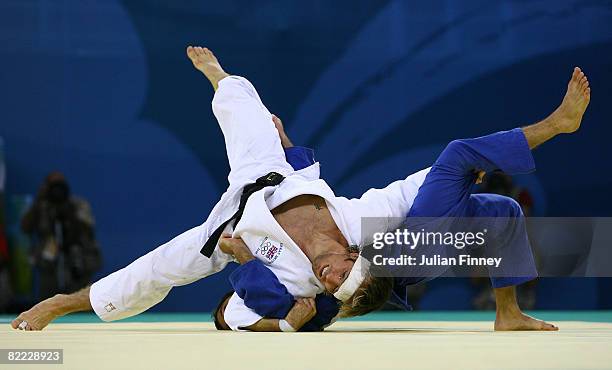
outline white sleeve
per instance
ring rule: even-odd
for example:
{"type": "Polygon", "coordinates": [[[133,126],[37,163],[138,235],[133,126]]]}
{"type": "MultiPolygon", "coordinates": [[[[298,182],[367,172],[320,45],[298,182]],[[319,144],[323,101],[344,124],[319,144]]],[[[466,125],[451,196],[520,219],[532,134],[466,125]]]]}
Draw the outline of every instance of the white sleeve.
{"type": "Polygon", "coordinates": [[[383,189],[371,189],[367,191],[359,198],[346,201],[344,207],[353,217],[357,217],[361,220],[356,220],[359,225],[360,232],[359,243],[363,245],[371,243],[371,236],[375,232],[392,230],[400,226],[403,221],[406,217],[414,201],[418,191],[430,169],[426,168],[407,177],[406,179],[393,182],[383,189]],[[376,218],[371,220],[364,220],[364,218],[376,218]]]}
{"type": "Polygon", "coordinates": [[[230,298],[224,312],[224,320],[233,331],[242,331],[244,327],[247,327],[254,324],[263,318],[245,305],[243,300],[235,292],[230,298]]]}
{"type": "Polygon", "coordinates": [[[405,218],[407,215],[412,205],[420,187],[423,183],[427,174],[431,168],[427,168],[408,176],[406,179],[393,182],[383,189],[371,189],[365,192],[360,199],[355,201],[362,203],[366,207],[370,206],[378,213],[371,216],[375,217],[390,217],[394,218],[398,217],[405,218]]]}

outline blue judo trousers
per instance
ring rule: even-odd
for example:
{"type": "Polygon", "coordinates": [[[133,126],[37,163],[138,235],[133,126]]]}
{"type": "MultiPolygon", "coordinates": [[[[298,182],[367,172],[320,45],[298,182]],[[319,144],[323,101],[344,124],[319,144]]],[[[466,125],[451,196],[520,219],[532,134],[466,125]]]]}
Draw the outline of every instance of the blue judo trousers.
{"type": "MultiPolygon", "coordinates": [[[[450,222],[438,222],[435,226],[439,231],[457,230],[457,221],[463,226],[467,223],[478,223],[482,219],[487,219],[497,246],[496,255],[503,256],[503,266],[490,276],[494,289],[520,284],[538,277],[527,234],[521,209],[517,202],[508,197],[492,194],[473,194],[478,171],[489,171],[500,170],[510,175],[530,173],[535,170],[535,164],[526,139],[521,129],[517,129],[500,132],[478,138],[455,140],[449,143],[433,165],[418,193],[404,225],[410,230],[432,229],[431,225],[424,225],[426,218],[438,219],[447,218],[450,222]],[[491,225],[492,217],[499,221],[491,225]],[[444,225],[442,230],[439,225],[444,225]]],[[[427,277],[411,276],[400,277],[395,273],[394,298],[405,302],[406,286],[434,277],[428,272],[427,277]]],[[[443,268],[438,270],[440,275],[444,272],[443,268]]]]}

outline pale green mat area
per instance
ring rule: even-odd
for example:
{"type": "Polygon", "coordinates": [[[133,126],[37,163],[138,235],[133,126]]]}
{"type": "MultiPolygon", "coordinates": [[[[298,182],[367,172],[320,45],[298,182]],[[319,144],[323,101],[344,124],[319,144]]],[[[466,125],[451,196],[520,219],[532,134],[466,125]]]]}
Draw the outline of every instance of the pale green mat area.
{"type": "MultiPolygon", "coordinates": [[[[377,312],[361,317],[343,320],[350,321],[473,321],[493,321],[496,314],[492,311],[417,311],[415,312],[377,312]]],[[[612,311],[532,311],[527,313],[540,319],[550,321],[574,321],[597,322],[612,322],[612,311]]],[[[146,313],[130,318],[118,322],[212,322],[210,313],[146,313]]],[[[55,323],[91,323],[102,322],[92,313],[76,313],[57,319],[55,323]]],[[[15,315],[0,315],[0,323],[8,323],[14,319],[15,315]]]]}

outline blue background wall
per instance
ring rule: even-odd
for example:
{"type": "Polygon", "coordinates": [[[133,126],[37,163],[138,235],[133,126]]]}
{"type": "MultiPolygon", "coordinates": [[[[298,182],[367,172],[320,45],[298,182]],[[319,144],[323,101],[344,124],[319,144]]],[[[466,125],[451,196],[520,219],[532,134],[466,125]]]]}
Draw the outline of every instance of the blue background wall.
{"type": "MultiPolygon", "coordinates": [[[[106,259],[101,275],[114,271],[177,234],[203,221],[226,185],[227,164],[222,137],[210,108],[212,89],[187,60],[184,49],[189,44],[200,44],[213,48],[228,72],[246,76],[255,84],[268,107],[283,119],[294,142],[314,147],[323,166],[323,175],[340,195],[355,196],[372,186],[380,186],[430,164],[447,141],[527,124],[545,117],[560,101],[573,66],[579,65],[588,73],[593,97],[582,128],[576,136],[563,138],[537,152],[538,173],[516,179],[534,194],[536,215],[575,216],[611,216],[612,104],[612,2],[595,0],[549,1],[432,0],[424,1],[202,1],[3,0],[0,4],[0,94],[1,108],[0,135],[5,139],[9,194],[35,193],[45,174],[54,168],[66,172],[75,192],[90,200],[98,221],[98,235],[106,259]]],[[[540,292],[541,308],[589,308],[610,306],[610,282],[588,279],[542,282],[540,292]]],[[[209,310],[228,285],[225,272],[187,287],[176,289],[157,310],[209,310]]],[[[463,303],[450,303],[443,291],[451,286],[443,280],[431,289],[428,308],[462,308],[463,303]]]]}

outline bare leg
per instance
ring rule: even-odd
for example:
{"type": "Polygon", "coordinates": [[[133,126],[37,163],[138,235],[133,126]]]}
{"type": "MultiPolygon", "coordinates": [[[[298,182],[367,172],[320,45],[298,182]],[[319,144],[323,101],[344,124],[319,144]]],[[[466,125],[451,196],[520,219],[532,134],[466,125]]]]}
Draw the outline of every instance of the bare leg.
{"type": "MultiPolygon", "coordinates": [[[[568,84],[567,92],[560,106],[548,117],[542,121],[522,129],[531,150],[559,134],[575,132],[580,126],[583,115],[590,101],[590,90],[587,78],[580,68],[576,67],[568,84]]],[[[557,331],[558,327],[540,320],[535,319],[521,312],[516,299],[516,293],[515,286],[494,289],[496,301],[496,318],[494,326],[495,331],[530,330],[557,331]]]]}
{"type": "Polygon", "coordinates": [[[590,101],[590,88],[587,78],[580,68],[576,67],[568,84],[567,92],[560,106],[548,117],[542,121],[530,126],[522,128],[530,148],[533,149],[548,140],[561,133],[574,133],[580,126],[582,117],[590,101]]]}
{"type": "Polygon", "coordinates": [[[516,299],[516,293],[514,285],[509,287],[499,288],[494,289],[496,304],[496,318],[494,328],[497,331],[521,331],[528,330],[551,331],[558,331],[558,327],[543,321],[535,319],[521,312],[516,299]]]}
{"type": "Polygon", "coordinates": [[[229,76],[220,65],[217,59],[210,49],[197,46],[196,47],[188,46],[187,53],[195,68],[204,73],[211,83],[215,91],[217,90],[219,81],[224,78],[229,76]]]}
{"type": "Polygon", "coordinates": [[[84,311],[88,311],[92,310],[89,298],[90,287],[87,287],[77,292],[68,295],[58,294],[39,303],[29,310],[22,313],[14,320],[12,321],[11,326],[15,329],[34,331],[42,330],[52,321],[58,317],[74,312],[84,311]]]}

